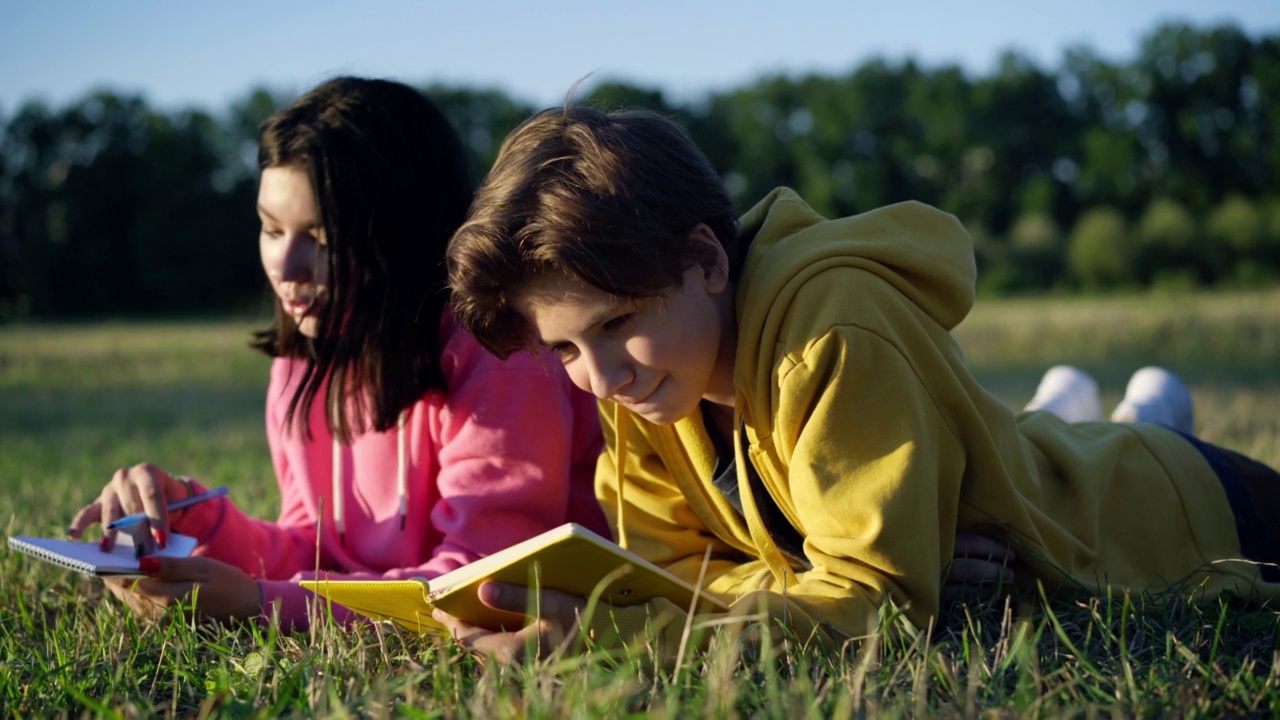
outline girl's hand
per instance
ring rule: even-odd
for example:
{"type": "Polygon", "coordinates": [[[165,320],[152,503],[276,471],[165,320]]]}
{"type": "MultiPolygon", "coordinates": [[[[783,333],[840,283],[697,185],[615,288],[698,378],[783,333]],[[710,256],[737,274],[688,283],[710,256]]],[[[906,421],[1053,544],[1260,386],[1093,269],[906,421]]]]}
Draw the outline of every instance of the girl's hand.
{"type": "Polygon", "coordinates": [[[953,603],[989,600],[1000,596],[1016,580],[1010,564],[1016,560],[1016,554],[1008,543],[977,534],[960,532],[956,536],[954,556],[944,583],[942,594],[944,602],[953,603]]]}
{"type": "Polygon", "coordinates": [[[73,518],[68,529],[68,537],[79,538],[91,524],[100,523],[105,530],[100,545],[105,552],[114,545],[115,531],[105,531],[106,526],[122,517],[137,512],[145,512],[149,520],[126,530],[134,536],[135,544],[147,553],[165,547],[170,531],[167,507],[168,499],[181,499],[189,494],[190,488],[153,464],[144,463],[118,470],[101,492],[97,500],[81,509],[73,518]]]}
{"type": "MultiPolygon", "coordinates": [[[[530,624],[517,631],[491,630],[471,625],[436,608],[432,618],[446,626],[455,641],[471,652],[491,657],[502,663],[520,662],[531,653],[536,657],[545,657],[558,648],[565,647],[577,636],[580,617],[586,605],[585,599],[554,590],[542,590],[539,599],[539,617],[531,619],[530,624]]],[[[492,608],[524,615],[530,606],[531,593],[526,587],[489,581],[480,586],[478,593],[482,603],[492,608]]]]}
{"type": "Polygon", "coordinates": [[[112,593],[140,615],[153,618],[162,615],[165,609],[177,603],[188,605],[194,600],[196,615],[222,622],[251,619],[262,614],[261,588],[258,582],[236,567],[210,558],[198,557],[182,558],[148,557],[141,558],[142,569],[148,576],[143,579],[106,579],[105,583],[112,593]]]}

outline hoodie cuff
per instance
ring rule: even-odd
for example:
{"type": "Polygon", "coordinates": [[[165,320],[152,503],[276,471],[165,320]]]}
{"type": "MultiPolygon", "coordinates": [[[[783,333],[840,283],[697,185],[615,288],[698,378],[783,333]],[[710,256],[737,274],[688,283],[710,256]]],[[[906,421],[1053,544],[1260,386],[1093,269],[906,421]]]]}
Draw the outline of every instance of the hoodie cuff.
{"type": "Polygon", "coordinates": [[[659,655],[676,651],[683,631],[685,612],[667,600],[659,598],[643,605],[615,608],[601,606],[585,621],[586,641],[592,649],[603,651],[621,650],[640,642],[654,646],[659,655]]]}
{"type": "Polygon", "coordinates": [[[260,619],[265,625],[277,620],[281,630],[288,632],[308,629],[310,625],[309,613],[316,596],[293,581],[273,581],[259,580],[262,602],[260,619]]]}
{"type": "Polygon", "coordinates": [[[262,609],[261,620],[265,625],[278,618],[280,629],[286,632],[304,631],[310,628],[313,618],[322,623],[327,622],[331,612],[335,624],[342,627],[350,627],[366,620],[344,606],[332,602],[304,588],[295,580],[258,580],[262,595],[262,609]]]}
{"type": "MultiPolygon", "coordinates": [[[[228,500],[224,498],[215,498],[178,511],[177,516],[171,520],[171,530],[196,538],[198,542],[203,543],[209,540],[222,522],[225,515],[228,500]]],[[[202,483],[190,478],[181,478],[193,494],[206,493],[207,489],[202,483]]]]}

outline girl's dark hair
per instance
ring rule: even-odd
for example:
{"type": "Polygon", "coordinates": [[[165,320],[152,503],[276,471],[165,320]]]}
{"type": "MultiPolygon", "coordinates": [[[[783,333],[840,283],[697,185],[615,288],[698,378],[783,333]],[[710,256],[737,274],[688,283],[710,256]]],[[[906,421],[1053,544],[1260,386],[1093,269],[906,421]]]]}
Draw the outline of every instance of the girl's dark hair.
{"type": "Polygon", "coordinates": [[[259,168],[294,167],[306,173],[314,192],[328,250],[328,288],[319,315],[318,336],[310,342],[276,301],[273,326],[256,334],[253,346],[273,356],[305,357],[310,360],[288,409],[287,422],[307,416],[327,376],[328,426],[344,443],[371,427],[382,432],[396,425],[399,414],[429,392],[445,389],[440,367],[440,321],[448,300],[443,260],[449,237],[463,220],[472,194],[466,153],[450,123],[432,101],[408,85],[384,80],[341,77],[326,81],[267,119],[262,125],[258,157],[259,168]]]}

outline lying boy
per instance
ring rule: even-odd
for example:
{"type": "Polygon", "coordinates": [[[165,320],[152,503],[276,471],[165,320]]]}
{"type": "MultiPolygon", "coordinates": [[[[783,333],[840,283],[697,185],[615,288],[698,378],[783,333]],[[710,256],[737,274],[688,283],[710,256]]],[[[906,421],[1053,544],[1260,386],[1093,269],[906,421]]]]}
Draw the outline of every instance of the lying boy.
{"type": "MultiPolygon", "coordinates": [[[[1280,505],[1280,475],[1260,463],[1157,424],[1067,423],[1049,412],[1014,413],[974,381],[950,332],[966,316],[974,300],[975,268],[972,241],[953,216],[910,202],[839,220],[825,220],[788,189],[777,189],[736,222],[720,177],[679,126],[649,112],[568,108],[541,112],[512,132],[447,255],[456,317],[492,352],[503,356],[523,347],[548,346],[557,351],[575,384],[601,397],[607,444],[597,475],[597,494],[612,512],[618,538],[632,550],[693,583],[711,546],[704,586],[746,616],[762,607],[800,635],[859,636],[873,629],[881,603],[891,599],[921,626],[938,611],[942,572],[958,531],[976,531],[1012,545],[1024,564],[1019,580],[1091,592],[1180,590],[1200,601],[1228,592],[1257,600],[1276,596],[1280,547],[1272,522],[1280,505]]],[[[461,643],[479,651],[514,658],[530,639],[544,649],[574,629],[582,599],[544,591],[540,621],[515,634],[494,633],[442,615],[461,643]]],[[[681,632],[683,610],[658,601],[590,620],[592,634],[629,637],[655,618],[671,639],[681,632]]],[[[519,611],[527,607],[524,589],[488,584],[483,597],[494,606],[519,611]]]]}

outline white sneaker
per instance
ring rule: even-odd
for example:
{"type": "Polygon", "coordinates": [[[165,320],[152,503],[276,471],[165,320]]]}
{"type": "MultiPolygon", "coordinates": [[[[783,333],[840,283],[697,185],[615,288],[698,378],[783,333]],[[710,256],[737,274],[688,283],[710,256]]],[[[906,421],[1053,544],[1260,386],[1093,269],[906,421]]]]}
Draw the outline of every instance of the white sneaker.
{"type": "Polygon", "coordinates": [[[1101,421],[1102,417],[1102,409],[1097,382],[1087,372],[1071,366],[1059,365],[1049,369],[1042,378],[1032,399],[1025,408],[1026,411],[1041,410],[1051,412],[1067,422],[1101,421]]]}
{"type": "Polygon", "coordinates": [[[1193,431],[1193,401],[1189,391],[1179,378],[1168,370],[1153,366],[1143,368],[1134,373],[1127,386],[1124,398],[1112,413],[1111,419],[1116,422],[1144,422],[1160,424],[1188,434],[1193,431]]]}

